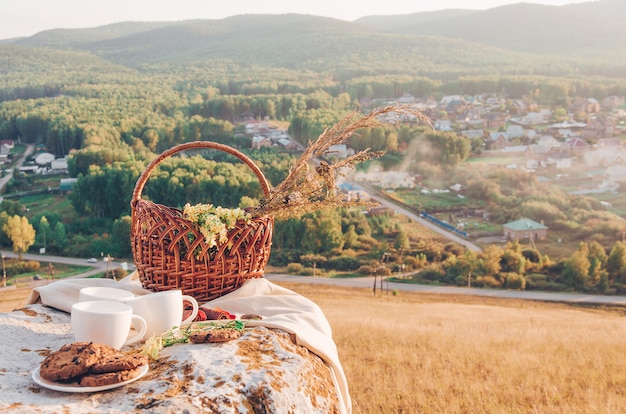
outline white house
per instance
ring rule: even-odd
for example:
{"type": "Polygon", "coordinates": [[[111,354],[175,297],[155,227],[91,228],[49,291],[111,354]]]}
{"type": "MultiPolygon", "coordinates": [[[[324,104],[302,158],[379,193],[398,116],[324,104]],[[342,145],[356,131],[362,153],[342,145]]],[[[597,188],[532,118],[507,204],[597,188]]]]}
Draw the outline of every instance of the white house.
{"type": "Polygon", "coordinates": [[[54,154],[44,152],[40,154],[35,157],[35,163],[38,165],[43,165],[50,164],[55,158],[54,154]]]}
{"type": "Polygon", "coordinates": [[[68,168],[67,157],[62,157],[64,158],[60,158],[52,160],[50,164],[50,172],[55,173],[63,173],[67,172],[68,168]]]}

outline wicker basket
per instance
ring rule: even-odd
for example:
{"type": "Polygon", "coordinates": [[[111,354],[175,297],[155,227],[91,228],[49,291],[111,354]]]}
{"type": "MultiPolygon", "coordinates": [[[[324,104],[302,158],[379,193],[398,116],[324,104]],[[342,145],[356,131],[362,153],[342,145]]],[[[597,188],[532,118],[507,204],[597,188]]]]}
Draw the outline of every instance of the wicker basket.
{"type": "Polygon", "coordinates": [[[200,148],[219,150],[235,156],[250,167],[259,180],[266,197],[269,193],[269,184],[260,170],[247,156],[228,146],[207,141],[199,141],[181,144],[164,152],[149,164],[136,183],[131,202],[132,217],[131,242],[135,265],[143,287],[153,291],[180,289],[184,294],[192,296],[201,303],[217,298],[238,288],[248,279],[262,277],[270,255],[274,220],[272,216],[265,216],[254,218],[247,224],[241,221],[228,234],[228,241],[211,248],[205,242],[204,236],[195,225],[184,218],[180,209],[165,206],[141,199],[141,193],[152,171],[163,159],[181,151],[200,148]]]}

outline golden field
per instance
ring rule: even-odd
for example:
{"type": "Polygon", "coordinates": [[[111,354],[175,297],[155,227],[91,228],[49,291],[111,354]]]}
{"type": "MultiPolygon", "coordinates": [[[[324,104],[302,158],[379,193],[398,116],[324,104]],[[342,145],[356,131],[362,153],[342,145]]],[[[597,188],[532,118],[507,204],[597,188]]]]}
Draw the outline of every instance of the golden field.
{"type": "MultiPolygon", "coordinates": [[[[626,413],[626,359],[624,355],[626,328],[623,308],[582,308],[561,304],[479,297],[402,292],[374,297],[370,289],[349,289],[323,285],[280,283],[313,300],[322,308],[332,327],[340,358],[349,383],[355,414],[366,413],[614,413],[626,413]]],[[[6,291],[0,292],[0,310],[9,311],[22,305],[28,296],[28,288],[10,293],[6,291]]]]}
{"type": "Polygon", "coordinates": [[[283,285],[315,301],[324,311],[333,329],[333,334],[348,381],[353,402],[354,413],[568,413],[626,413],[626,359],[623,354],[626,341],[626,320],[621,309],[584,309],[565,305],[506,299],[402,292],[374,297],[369,289],[347,289],[328,286],[301,284],[283,285]]]}

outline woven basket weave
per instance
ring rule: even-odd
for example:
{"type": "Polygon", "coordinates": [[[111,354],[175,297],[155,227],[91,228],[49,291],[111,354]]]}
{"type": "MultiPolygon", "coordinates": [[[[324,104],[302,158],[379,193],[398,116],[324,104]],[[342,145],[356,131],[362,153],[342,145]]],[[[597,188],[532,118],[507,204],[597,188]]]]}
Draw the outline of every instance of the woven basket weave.
{"type": "Polygon", "coordinates": [[[136,183],[131,202],[132,217],[131,242],[135,265],[143,287],[153,291],[161,291],[179,289],[185,294],[193,297],[201,303],[217,298],[237,289],[248,279],[262,277],[270,255],[274,220],[272,216],[254,217],[248,224],[241,220],[228,233],[228,241],[211,248],[205,242],[204,236],[195,225],[184,218],[181,210],[141,199],[141,193],[151,173],[162,160],[178,152],[190,149],[211,149],[223,151],[240,159],[252,170],[259,180],[266,197],[269,193],[269,184],[260,170],[247,156],[228,146],[208,141],[198,141],[181,144],[162,153],[148,165],[136,183]]]}

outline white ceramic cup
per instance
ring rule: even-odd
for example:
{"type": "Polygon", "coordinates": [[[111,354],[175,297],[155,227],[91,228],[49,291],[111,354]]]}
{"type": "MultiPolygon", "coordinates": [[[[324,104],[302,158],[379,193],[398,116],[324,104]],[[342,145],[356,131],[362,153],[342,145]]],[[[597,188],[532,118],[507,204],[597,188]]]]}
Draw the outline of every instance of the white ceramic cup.
{"type": "Polygon", "coordinates": [[[132,307],[127,304],[115,301],[86,301],[73,304],[71,308],[71,327],[75,340],[79,342],[91,342],[101,344],[105,344],[117,349],[130,344],[140,341],[143,337],[147,329],[147,322],[140,316],[134,315],[132,307]],[[131,324],[135,327],[137,333],[130,337],[131,324]]]}
{"type": "Polygon", "coordinates": [[[136,297],[123,301],[132,307],[134,314],[138,315],[144,318],[147,323],[147,328],[144,338],[147,339],[153,336],[157,336],[174,327],[190,323],[194,320],[198,312],[198,302],[192,297],[187,295],[183,295],[181,290],[168,290],[136,297]],[[184,301],[189,302],[193,307],[191,315],[183,321],[184,301]]]}
{"type": "Polygon", "coordinates": [[[80,289],[79,296],[79,302],[90,301],[112,301],[123,302],[134,297],[132,292],[122,289],[107,287],[93,286],[91,287],[87,287],[80,289]]]}

